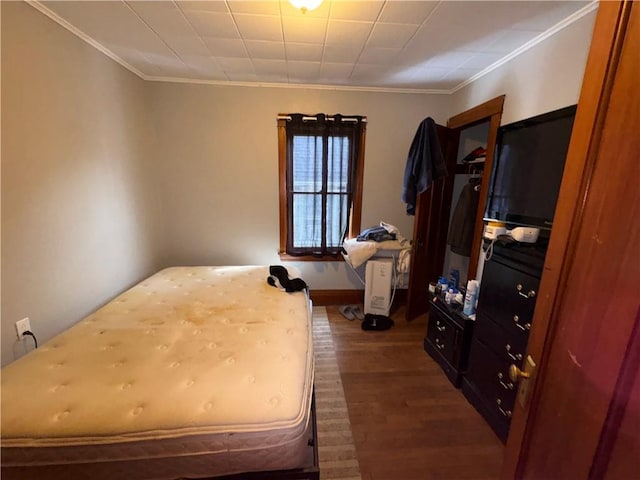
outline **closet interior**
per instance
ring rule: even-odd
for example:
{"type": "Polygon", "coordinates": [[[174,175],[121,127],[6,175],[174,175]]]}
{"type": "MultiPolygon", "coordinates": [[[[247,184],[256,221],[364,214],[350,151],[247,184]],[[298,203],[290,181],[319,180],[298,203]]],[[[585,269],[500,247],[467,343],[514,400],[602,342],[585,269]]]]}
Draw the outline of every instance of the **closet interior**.
{"type": "Polygon", "coordinates": [[[482,264],[479,260],[481,252],[483,221],[497,135],[505,97],[502,95],[450,118],[445,126],[437,126],[438,136],[447,166],[447,176],[434,181],[428,190],[418,196],[416,208],[412,243],[413,247],[407,293],[406,319],[411,320],[427,312],[429,308],[428,284],[454,269],[459,271],[461,285],[466,284],[467,279],[476,279],[482,264]],[[477,201],[472,207],[456,212],[460,197],[466,186],[472,183],[472,194],[477,201]],[[463,250],[458,242],[452,240],[464,237],[466,242],[463,250]],[[470,154],[478,149],[485,150],[470,160],[470,154]],[[459,218],[465,218],[462,223],[458,224],[459,218]],[[455,218],[456,222],[452,231],[451,226],[455,218]],[[450,240],[454,243],[453,249],[450,240]]]}

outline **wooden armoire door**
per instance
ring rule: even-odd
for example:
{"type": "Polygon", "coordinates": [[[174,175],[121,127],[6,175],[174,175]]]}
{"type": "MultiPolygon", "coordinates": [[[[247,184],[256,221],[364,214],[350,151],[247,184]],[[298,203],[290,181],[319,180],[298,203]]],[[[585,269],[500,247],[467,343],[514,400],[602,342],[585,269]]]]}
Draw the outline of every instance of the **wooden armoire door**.
{"type": "Polygon", "coordinates": [[[534,391],[530,405],[517,403],[506,453],[502,479],[617,479],[638,478],[640,470],[640,295],[637,290],[640,279],[640,161],[640,94],[637,89],[640,82],[640,3],[628,1],[600,4],[567,161],[551,238],[527,353],[539,364],[537,377],[522,380],[534,391]]]}

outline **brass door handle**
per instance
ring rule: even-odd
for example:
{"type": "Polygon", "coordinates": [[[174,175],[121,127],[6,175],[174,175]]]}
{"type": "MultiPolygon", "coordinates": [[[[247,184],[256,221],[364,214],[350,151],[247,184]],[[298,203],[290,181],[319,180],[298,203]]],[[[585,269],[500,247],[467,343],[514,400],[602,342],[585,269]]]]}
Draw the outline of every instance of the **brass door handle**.
{"type": "Polygon", "coordinates": [[[527,379],[531,377],[531,373],[525,372],[519,369],[515,364],[511,364],[509,368],[509,378],[510,378],[512,382],[517,382],[523,379],[527,379]]]}
{"type": "Polygon", "coordinates": [[[514,364],[510,364],[508,372],[509,378],[515,383],[520,381],[520,386],[517,395],[517,402],[524,408],[526,408],[534,379],[535,378],[536,364],[531,355],[527,355],[523,363],[523,370],[521,370],[514,364]]]}

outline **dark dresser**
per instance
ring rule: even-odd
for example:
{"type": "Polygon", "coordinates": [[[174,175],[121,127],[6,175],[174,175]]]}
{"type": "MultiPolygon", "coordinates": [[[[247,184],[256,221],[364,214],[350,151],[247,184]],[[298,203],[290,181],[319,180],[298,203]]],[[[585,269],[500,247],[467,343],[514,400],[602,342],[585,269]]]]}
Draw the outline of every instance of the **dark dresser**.
{"type": "Polygon", "coordinates": [[[467,371],[462,381],[462,391],[471,404],[477,409],[504,443],[508,435],[517,387],[509,378],[508,371],[511,363],[521,368],[524,359],[544,261],[545,247],[538,245],[512,243],[502,244],[498,242],[494,246],[493,256],[484,265],[473,336],[471,342],[467,371]]]}
{"type": "Polygon", "coordinates": [[[453,385],[460,388],[462,377],[467,368],[469,350],[474,322],[462,313],[462,305],[454,303],[447,304],[441,295],[436,296],[430,295],[430,301],[429,318],[426,335],[424,341],[424,349],[441,367],[453,385]]]}

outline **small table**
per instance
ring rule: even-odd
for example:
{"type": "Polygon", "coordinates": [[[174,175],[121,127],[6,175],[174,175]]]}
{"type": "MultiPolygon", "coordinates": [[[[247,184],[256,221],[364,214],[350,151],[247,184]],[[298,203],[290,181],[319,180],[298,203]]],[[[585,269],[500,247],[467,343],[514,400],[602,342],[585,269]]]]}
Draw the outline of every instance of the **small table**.
{"type": "Polygon", "coordinates": [[[446,375],[456,388],[460,388],[463,375],[467,369],[471,339],[473,331],[474,321],[462,313],[462,305],[455,303],[447,304],[442,295],[430,295],[429,303],[430,307],[426,335],[424,339],[424,349],[441,367],[446,375]]]}

